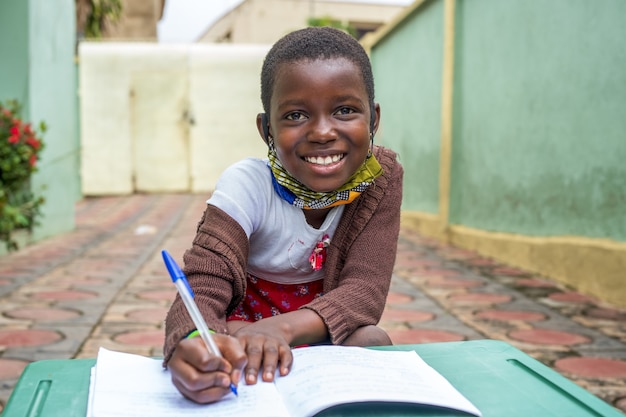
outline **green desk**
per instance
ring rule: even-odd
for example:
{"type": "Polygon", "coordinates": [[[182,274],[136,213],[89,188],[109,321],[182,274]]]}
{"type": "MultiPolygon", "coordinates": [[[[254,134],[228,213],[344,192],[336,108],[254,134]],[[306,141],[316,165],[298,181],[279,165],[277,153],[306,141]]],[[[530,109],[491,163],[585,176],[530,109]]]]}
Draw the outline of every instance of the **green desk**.
{"type": "MultiPolygon", "coordinates": [[[[481,410],[484,417],[504,416],[509,417],[563,417],[567,416],[624,417],[622,413],[582,388],[507,343],[497,341],[482,340],[474,341],[380,347],[376,349],[414,350],[427,362],[451,382],[455,387],[481,410]]],[[[2,415],[4,417],[82,417],[86,415],[90,370],[96,359],[74,359],[70,360],[50,360],[34,362],[25,369],[2,415]]],[[[352,405],[328,410],[318,416],[394,416],[398,417],[421,416],[468,416],[464,413],[427,407],[420,408],[398,407],[391,408],[387,405],[366,404],[357,406],[352,405]]]]}

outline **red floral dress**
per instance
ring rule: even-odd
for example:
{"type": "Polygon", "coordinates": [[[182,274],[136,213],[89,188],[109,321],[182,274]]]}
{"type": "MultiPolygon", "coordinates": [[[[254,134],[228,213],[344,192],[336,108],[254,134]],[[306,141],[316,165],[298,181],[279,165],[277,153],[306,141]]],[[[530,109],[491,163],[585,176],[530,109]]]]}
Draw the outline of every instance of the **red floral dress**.
{"type": "Polygon", "coordinates": [[[261,319],[296,310],[300,307],[307,304],[316,298],[322,296],[323,292],[323,279],[301,284],[278,284],[248,275],[246,293],[243,301],[227,319],[228,321],[235,320],[250,322],[261,320],[261,319]]]}

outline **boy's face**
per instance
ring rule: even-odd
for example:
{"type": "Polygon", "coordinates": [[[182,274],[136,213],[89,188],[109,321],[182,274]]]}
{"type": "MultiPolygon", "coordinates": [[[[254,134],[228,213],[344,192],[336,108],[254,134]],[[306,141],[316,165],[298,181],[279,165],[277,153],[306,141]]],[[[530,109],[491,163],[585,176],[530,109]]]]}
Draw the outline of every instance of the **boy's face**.
{"type": "MultiPolygon", "coordinates": [[[[340,188],[365,161],[370,145],[370,111],[369,100],[359,68],[353,63],[343,58],[311,60],[285,64],[278,68],[270,104],[270,133],[274,140],[278,157],[287,171],[310,189],[319,192],[328,192],[340,188]]],[[[376,104],[375,111],[375,129],[378,124],[379,108],[376,104]]]]}

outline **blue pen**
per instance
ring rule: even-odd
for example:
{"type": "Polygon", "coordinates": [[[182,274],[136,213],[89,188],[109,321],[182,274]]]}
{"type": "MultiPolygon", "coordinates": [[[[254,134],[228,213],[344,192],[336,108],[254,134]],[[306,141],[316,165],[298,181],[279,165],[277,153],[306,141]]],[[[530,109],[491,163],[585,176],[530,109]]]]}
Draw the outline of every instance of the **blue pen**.
{"type": "MultiPolygon", "coordinates": [[[[221,353],[213,339],[207,325],[200,312],[194,300],[194,294],[183,272],[171,256],[166,250],[162,250],[162,257],[170,275],[197,329],[209,352],[217,356],[222,357],[221,353]]],[[[236,386],[232,382],[229,389],[236,395],[238,395],[236,386]]]]}

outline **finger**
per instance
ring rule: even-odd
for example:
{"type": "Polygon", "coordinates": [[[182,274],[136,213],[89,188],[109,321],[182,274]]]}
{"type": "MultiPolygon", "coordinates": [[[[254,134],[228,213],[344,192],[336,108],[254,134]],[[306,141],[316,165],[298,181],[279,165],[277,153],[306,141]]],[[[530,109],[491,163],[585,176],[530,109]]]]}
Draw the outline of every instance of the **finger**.
{"type": "Polygon", "coordinates": [[[263,368],[262,377],[263,381],[268,382],[273,382],[279,358],[279,352],[278,347],[270,342],[266,341],[266,343],[263,349],[263,368]]]}
{"type": "Polygon", "coordinates": [[[260,369],[263,357],[262,356],[263,353],[262,344],[257,341],[251,340],[244,346],[247,356],[247,363],[244,369],[245,376],[245,380],[247,384],[256,384],[258,375],[260,369]]]}
{"type": "Polygon", "coordinates": [[[228,388],[230,385],[230,374],[223,372],[217,372],[213,371],[209,372],[200,371],[190,366],[171,370],[172,380],[177,382],[178,386],[183,387],[186,392],[197,392],[205,390],[209,388],[218,387],[224,387],[228,388]]]}
{"type": "Polygon", "coordinates": [[[236,338],[228,337],[220,341],[218,345],[224,357],[224,359],[228,361],[231,367],[230,375],[233,384],[238,385],[247,363],[247,357],[243,347],[236,338]]]}
{"type": "Polygon", "coordinates": [[[209,372],[221,371],[227,373],[231,373],[230,364],[221,357],[211,354],[207,349],[201,338],[184,339],[177,345],[172,358],[180,359],[187,363],[192,367],[200,371],[209,372]]]}
{"type": "Polygon", "coordinates": [[[230,387],[230,379],[228,375],[221,373],[213,373],[211,374],[201,374],[202,377],[192,381],[184,380],[176,378],[172,374],[172,382],[182,395],[191,400],[202,404],[214,402],[219,400],[226,395],[231,392],[230,387]],[[196,389],[196,387],[204,387],[200,389],[196,389]]]}
{"type": "Polygon", "coordinates": [[[291,348],[288,346],[281,346],[280,351],[280,365],[279,372],[281,376],[285,376],[290,372],[293,362],[293,354],[291,348]]]}
{"type": "MultiPolygon", "coordinates": [[[[230,391],[230,374],[213,370],[206,372],[186,360],[184,353],[189,353],[189,351],[177,348],[178,352],[175,353],[170,360],[168,366],[170,370],[172,382],[177,389],[186,397],[196,402],[205,403],[217,401],[230,391]]],[[[213,357],[207,362],[199,366],[208,369],[216,369],[220,368],[220,363],[226,362],[223,358],[213,357]]],[[[192,348],[190,352],[195,352],[192,348]]]]}

